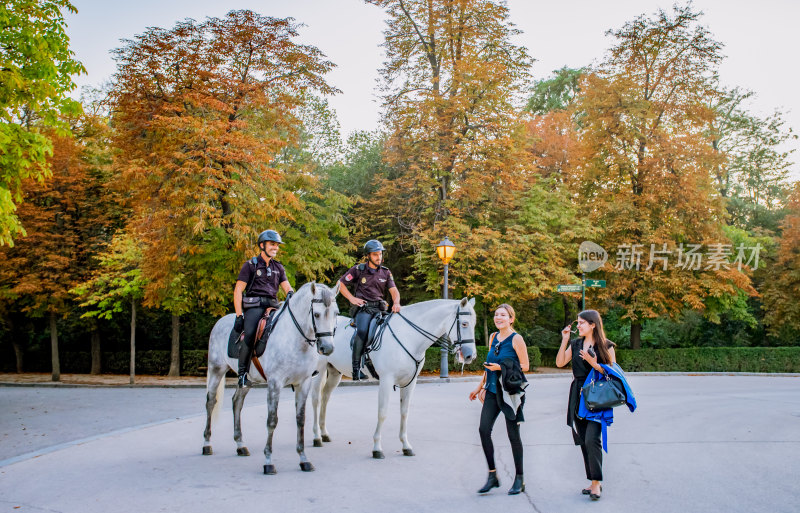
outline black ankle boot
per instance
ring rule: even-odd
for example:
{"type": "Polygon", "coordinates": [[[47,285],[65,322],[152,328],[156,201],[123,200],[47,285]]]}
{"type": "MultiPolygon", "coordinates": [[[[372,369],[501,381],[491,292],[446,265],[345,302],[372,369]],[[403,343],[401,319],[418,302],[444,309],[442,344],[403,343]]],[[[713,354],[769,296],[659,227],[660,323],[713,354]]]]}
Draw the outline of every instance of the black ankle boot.
{"type": "Polygon", "coordinates": [[[516,474],[514,482],[511,488],[509,489],[508,494],[511,495],[519,494],[525,490],[524,478],[522,474],[516,474]]]}
{"type": "Polygon", "coordinates": [[[496,471],[494,472],[489,472],[487,482],[482,488],[478,490],[478,493],[484,494],[489,492],[493,488],[499,487],[500,485],[497,475],[496,471]]]}
{"type": "Polygon", "coordinates": [[[249,387],[251,386],[251,382],[247,379],[247,375],[243,374],[238,377],[237,387],[240,388],[244,388],[249,387]]]}

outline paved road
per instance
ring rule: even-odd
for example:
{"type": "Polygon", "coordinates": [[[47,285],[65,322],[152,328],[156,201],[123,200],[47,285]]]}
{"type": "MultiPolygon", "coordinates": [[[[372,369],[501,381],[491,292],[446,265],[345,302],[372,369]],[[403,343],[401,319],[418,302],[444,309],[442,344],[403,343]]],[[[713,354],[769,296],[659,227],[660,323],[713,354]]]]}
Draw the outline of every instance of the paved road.
{"type": "Polygon", "coordinates": [[[335,391],[328,419],[333,441],[322,448],[306,449],[318,471],[302,474],[296,462],[292,393],[283,391],[274,457],[279,474],[267,477],[261,473],[265,435],[265,389],[254,389],[244,413],[243,429],[253,457],[236,457],[227,398],[212,439],[215,455],[202,457],[203,389],[84,389],[0,388],[0,512],[217,512],[225,510],[316,512],[376,510],[383,512],[433,511],[484,512],[489,508],[507,508],[514,511],[569,512],[591,507],[594,511],[703,512],[796,512],[800,494],[796,481],[800,466],[800,378],[741,376],[634,376],[630,378],[640,406],[634,414],[618,409],[604,465],[604,497],[592,505],[579,491],[584,484],[582,459],[564,423],[568,377],[534,379],[522,432],[525,449],[527,493],[513,498],[504,493],[512,481],[513,463],[501,421],[495,434],[502,488],[484,497],[474,494],[485,478],[486,470],[477,434],[479,407],[465,398],[475,383],[419,384],[413,401],[409,432],[417,457],[403,457],[397,440],[399,396],[396,392],[384,430],[385,461],[370,459],[378,389],[374,387],[347,387],[335,391]]]}

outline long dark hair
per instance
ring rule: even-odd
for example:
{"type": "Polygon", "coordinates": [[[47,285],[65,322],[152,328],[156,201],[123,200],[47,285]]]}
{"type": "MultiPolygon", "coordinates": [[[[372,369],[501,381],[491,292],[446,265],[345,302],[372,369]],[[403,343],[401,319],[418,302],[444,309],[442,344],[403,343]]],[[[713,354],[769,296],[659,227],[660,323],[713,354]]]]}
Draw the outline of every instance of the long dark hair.
{"type": "Polygon", "coordinates": [[[594,310],[586,310],[579,313],[577,316],[587,322],[594,324],[592,336],[597,357],[599,363],[612,364],[609,348],[610,343],[606,338],[603,326],[602,318],[598,312],[594,310]]]}

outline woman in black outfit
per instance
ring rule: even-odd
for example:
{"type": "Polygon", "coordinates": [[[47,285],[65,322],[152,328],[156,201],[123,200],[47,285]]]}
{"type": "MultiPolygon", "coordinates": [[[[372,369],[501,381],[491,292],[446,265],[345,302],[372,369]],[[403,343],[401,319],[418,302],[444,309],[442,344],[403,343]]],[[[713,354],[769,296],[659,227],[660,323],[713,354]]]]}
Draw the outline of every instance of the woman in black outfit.
{"type": "Polygon", "coordinates": [[[601,497],[602,465],[601,423],[586,420],[577,416],[581,388],[592,368],[602,372],[602,368],[599,363],[610,364],[615,363],[614,343],[606,339],[601,318],[598,312],[593,310],[585,310],[578,315],[577,328],[579,337],[569,340],[572,324],[562,329],[562,341],[556,359],[556,365],[561,368],[572,360],[573,379],[570,390],[567,417],[567,424],[571,427],[575,444],[580,446],[585,464],[586,476],[591,482],[590,486],[582,490],[582,494],[589,495],[592,500],[597,500],[601,497]]]}
{"type": "MultiPolygon", "coordinates": [[[[469,396],[470,401],[479,398],[483,404],[481,412],[479,431],[481,442],[489,469],[488,481],[477,493],[486,493],[500,484],[497,477],[491,433],[495,422],[501,411],[497,397],[499,384],[501,377],[501,362],[508,359],[513,360],[522,372],[527,372],[529,368],[528,352],[522,336],[513,331],[512,324],[515,318],[514,308],[507,304],[502,304],[495,310],[494,321],[499,331],[492,334],[483,377],[479,385],[469,396]]],[[[504,415],[508,435],[512,450],[516,474],[514,482],[507,494],[511,495],[518,494],[524,490],[523,465],[523,448],[520,436],[520,428],[518,420],[522,420],[518,410],[518,418],[513,420],[504,415]]]]}

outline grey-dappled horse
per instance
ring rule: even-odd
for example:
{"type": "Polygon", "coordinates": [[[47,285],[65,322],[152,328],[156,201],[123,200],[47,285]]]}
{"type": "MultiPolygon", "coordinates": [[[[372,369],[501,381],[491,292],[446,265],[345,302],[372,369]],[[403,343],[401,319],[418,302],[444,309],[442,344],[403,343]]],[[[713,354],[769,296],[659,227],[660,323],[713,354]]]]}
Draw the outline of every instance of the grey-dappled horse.
{"type": "MultiPolygon", "coordinates": [[[[338,281],[333,290],[324,285],[311,282],[304,285],[287,301],[283,303],[276,315],[276,320],[265,351],[259,359],[267,379],[268,394],[267,441],[264,451],[265,457],[264,474],[275,474],[276,470],[272,462],[272,445],[273,433],[278,421],[277,412],[281,388],[291,384],[294,388],[297,426],[297,451],[300,457],[300,468],[305,471],[315,470],[313,466],[307,459],[304,450],[305,407],[313,373],[318,366],[319,354],[327,356],[334,352],[333,335],[335,331],[338,313],[335,297],[339,290],[338,281]]],[[[212,422],[218,411],[224,389],[225,375],[229,368],[236,371],[238,367],[238,359],[227,357],[227,345],[235,317],[233,313],[218,320],[210,334],[207,379],[207,422],[204,434],[203,454],[210,455],[212,451],[210,442],[212,422]]],[[[242,442],[241,423],[241,412],[244,400],[250,388],[238,388],[233,396],[234,438],[237,444],[237,455],[249,457],[249,451],[242,442]]],[[[251,368],[250,381],[263,383],[264,379],[251,368]]]]}
{"type": "MultiPolygon", "coordinates": [[[[391,314],[388,318],[388,323],[370,356],[379,378],[378,422],[374,434],[373,457],[381,460],[384,456],[381,444],[381,430],[387,414],[390,393],[393,387],[399,386],[401,416],[399,437],[402,443],[404,456],[414,456],[413,450],[407,436],[407,423],[409,407],[419,372],[424,362],[426,349],[446,336],[448,347],[453,351],[458,351],[467,363],[471,363],[476,357],[474,334],[476,319],[474,308],[475,299],[463,300],[432,300],[404,306],[400,314],[391,314]]],[[[338,385],[343,374],[351,378],[352,373],[350,341],[355,330],[350,325],[350,318],[340,317],[338,321],[334,352],[326,357],[320,358],[318,364],[319,374],[313,378],[312,391],[312,407],[314,411],[314,447],[321,447],[323,441],[330,442],[325,422],[327,405],[332,392],[338,385]]]]}

